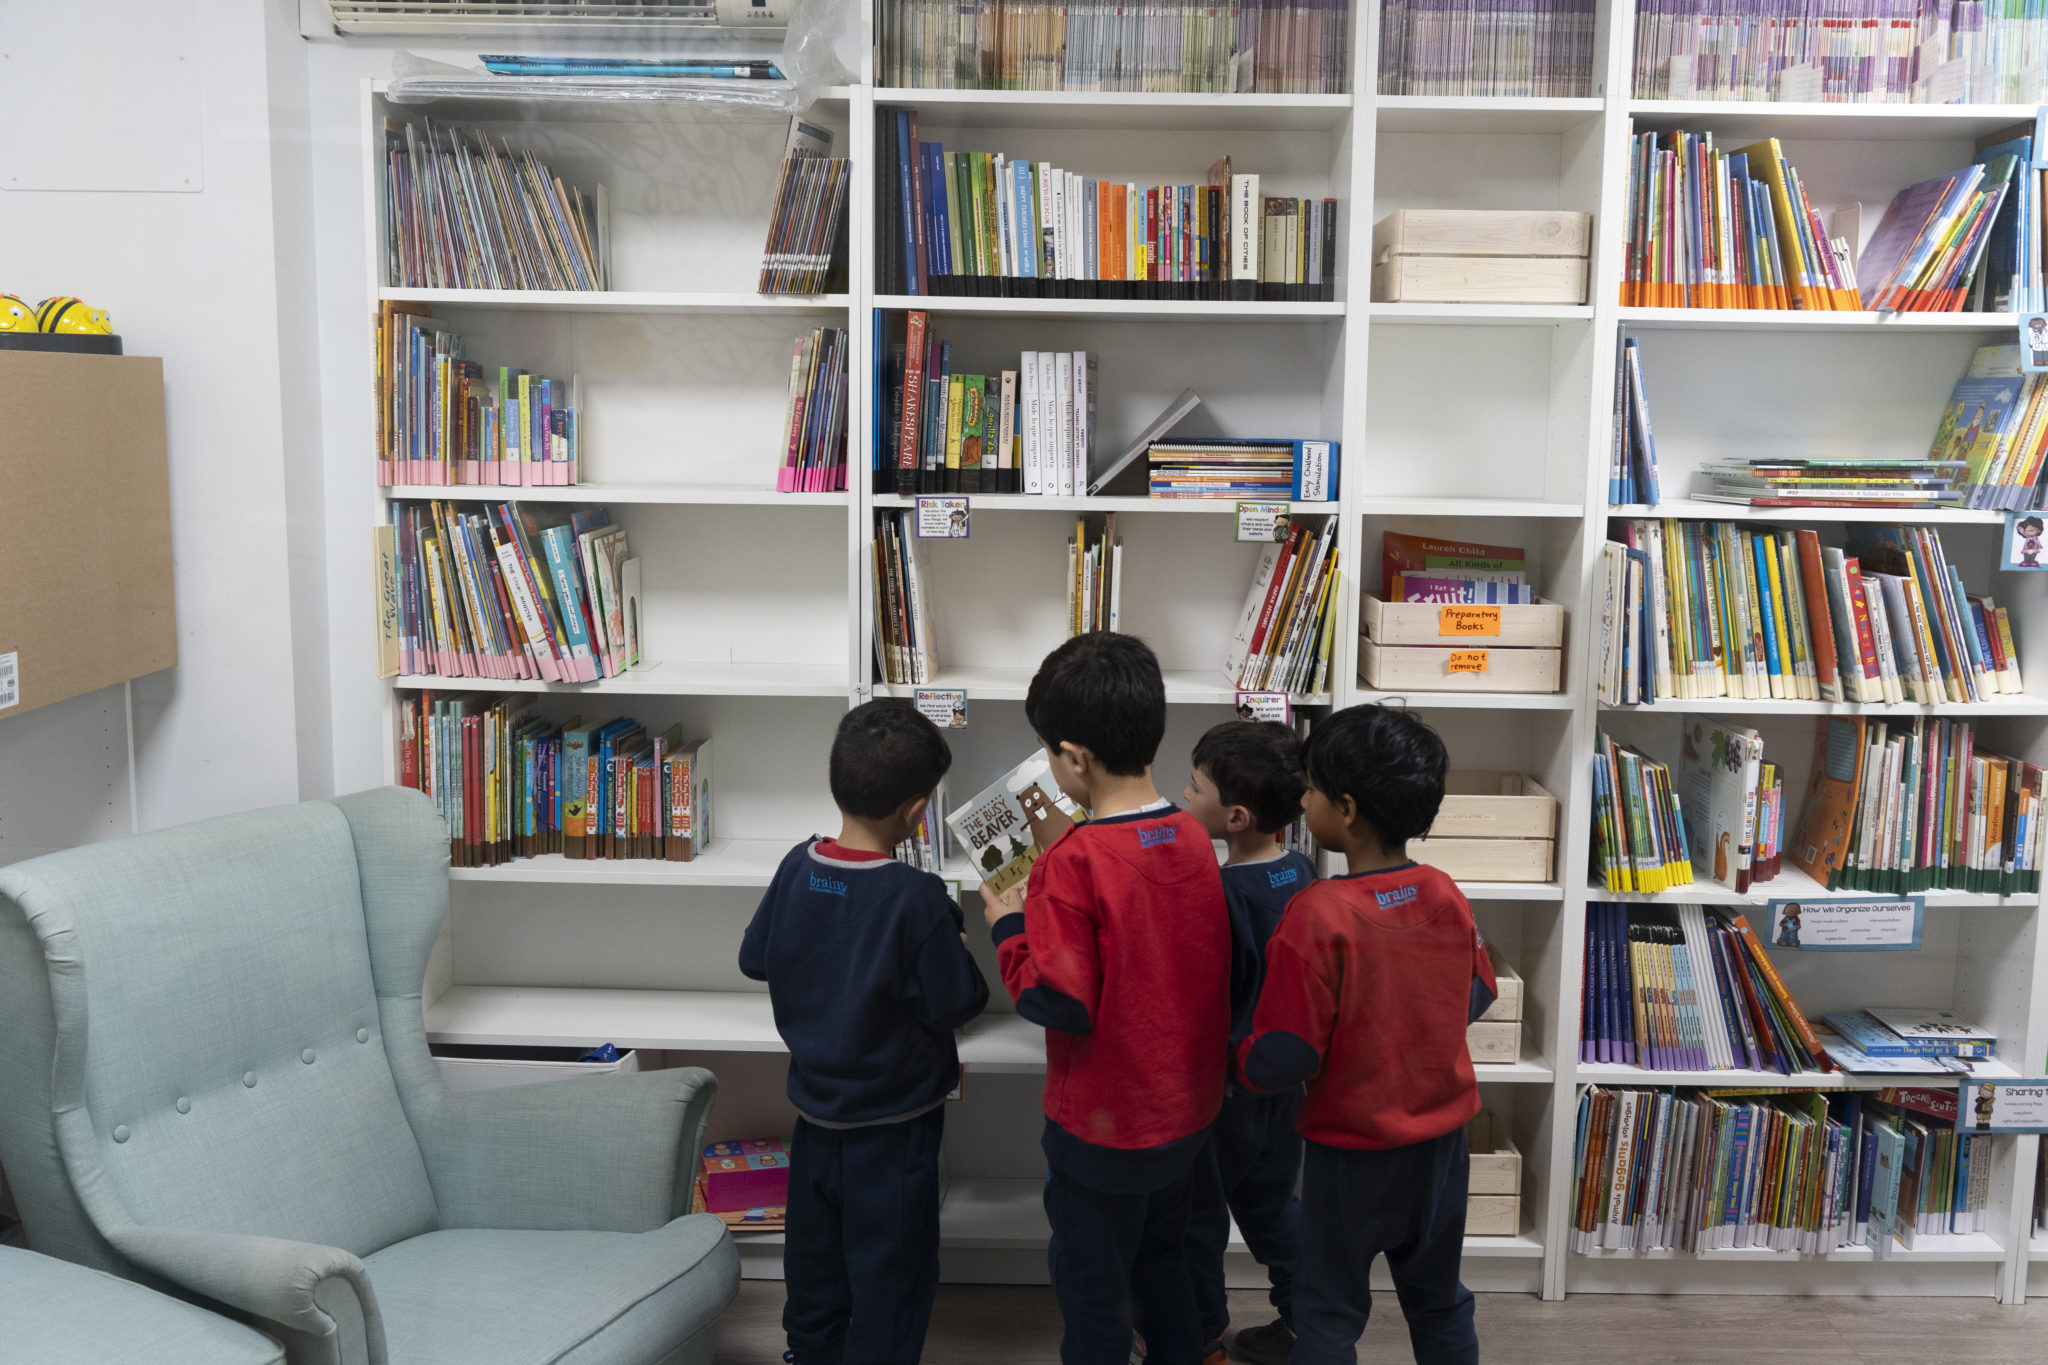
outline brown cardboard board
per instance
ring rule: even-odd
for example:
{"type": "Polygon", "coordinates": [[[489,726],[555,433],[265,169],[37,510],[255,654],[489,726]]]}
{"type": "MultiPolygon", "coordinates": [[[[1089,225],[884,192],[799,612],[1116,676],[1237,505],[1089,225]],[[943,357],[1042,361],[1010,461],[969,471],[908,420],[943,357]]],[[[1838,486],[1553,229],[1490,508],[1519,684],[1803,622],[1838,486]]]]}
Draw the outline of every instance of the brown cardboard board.
{"type": "Polygon", "coordinates": [[[8,351],[0,357],[0,549],[0,659],[15,655],[20,700],[0,709],[0,722],[32,709],[172,666],[177,662],[164,396],[161,359],[8,351]]]}

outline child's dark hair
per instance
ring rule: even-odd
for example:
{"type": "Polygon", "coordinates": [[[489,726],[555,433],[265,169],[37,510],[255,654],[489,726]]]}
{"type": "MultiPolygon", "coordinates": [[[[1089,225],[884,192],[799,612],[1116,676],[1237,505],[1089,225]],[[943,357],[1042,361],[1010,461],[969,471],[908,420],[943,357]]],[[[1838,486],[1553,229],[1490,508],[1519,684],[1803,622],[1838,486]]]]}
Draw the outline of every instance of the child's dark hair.
{"type": "Polygon", "coordinates": [[[1067,741],[1089,750],[1111,776],[1140,776],[1152,762],[1164,734],[1166,715],[1165,689],[1157,659],[1150,647],[1134,636],[1100,630],[1073,637],[1048,654],[1029,684],[1024,713],[1035,734],[1051,749],[1067,741]]]}
{"type": "Polygon", "coordinates": [[[834,803],[846,814],[867,819],[885,819],[910,799],[930,794],[951,766],[951,751],[941,731],[907,700],[878,698],[849,711],[840,721],[830,753],[829,784],[834,803]]]}
{"type": "Polygon", "coordinates": [[[2044,528],[2044,523],[2042,518],[2038,516],[2028,516],[2020,519],[2016,522],[2016,528],[2024,534],[2039,534],[2044,528]]]}
{"type": "Polygon", "coordinates": [[[1313,728],[1302,752],[1307,781],[1333,802],[1349,796],[1356,804],[1358,815],[1373,829],[1384,847],[1391,849],[1428,832],[1443,800],[1448,762],[1446,747],[1433,729],[1407,713],[1376,705],[1358,705],[1341,710],[1313,728]]]}
{"type": "Polygon", "coordinates": [[[1274,721],[1259,722],[1235,720],[1213,726],[1198,741],[1192,753],[1192,767],[1207,773],[1224,805],[1246,807],[1259,834],[1273,834],[1286,827],[1301,811],[1300,801],[1305,788],[1299,741],[1287,725],[1274,721]]]}

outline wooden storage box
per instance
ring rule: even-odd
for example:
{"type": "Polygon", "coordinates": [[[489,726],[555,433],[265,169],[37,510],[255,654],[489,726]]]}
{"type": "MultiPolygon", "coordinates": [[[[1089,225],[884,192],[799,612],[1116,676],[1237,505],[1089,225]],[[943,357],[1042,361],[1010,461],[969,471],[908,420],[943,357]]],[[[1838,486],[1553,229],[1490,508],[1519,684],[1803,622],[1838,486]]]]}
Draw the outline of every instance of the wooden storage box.
{"type": "Polygon", "coordinates": [[[1490,303],[1536,305],[1580,305],[1586,301],[1587,261],[1574,258],[1506,257],[1395,256],[1374,265],[1372,273],[1372,301],[1391,303],[1490,303]]]}
{"type": "Polygon", "coordinates": [[[1548,881],[1553,877],[1556,800],[1543,787],[1523,775],[1491,772],[1453,772],[1447,775],[1445,800],[1427,836],[1411,842],[1408,849],[1415,861],[1439,868],[1460,881],[1548,881]]]}
{"type": "Polygon", "coordinates": [[[1477,1022],[1519,1022],[1522,1018],[1524,991],[1524,981],[1489,942],[1486,951],[1495,973],[1497,993],[1494,1003],[1482,1014],[1477,1022]]]}
{"type": "Polygon", "coordinates": [[[1546,600],[1524,605],[1484,605],[1426,602],[1387,602],[1368,594],[1362,610],[1366,637],[1385,645],[1469,645],[1473,647],[1561,647],[1564,642],[1565,609],[1560,605],[1546,600]]]}
{"type": "Polygon", "coordinates": [[[1520,1199],[1518,1195],[1491,1195],[1469,1194],[1465,1232],[1467,1236],[1517,1236],[1520,1231],[1520,1199]]]}
{"type": "Polygon", "coordinates": [[[1589,255],[1592,214],[1586,212],[1555,210],[1497,210],[1409,209],[1391,214],[1375,223],[1372,247],[1375,262],[1390,255],[1585,258],[1589,255]]]}
{"type": "Polygon", "coordinates": [[[1467,1031],[1467,1041],[1470,1058],[1475,1064],[1512,1064],[1520,1060],[1521,1026],[1519,1021],[1501,1022],[1482,1022],[1470,1024],[1467,1031]]]}
{"type": "Polygon", "coordinates": [[[1419,646],[1383,646],[1366,637],[1360,637],[1360,667],[1368,686],[1380,690],[1555,693],[1560,687],[1562,649],[1471,646],[1460,648],[1419,646]],[[1475,648],[1486,656],[1480,663],[1481,671],[1452,671],[1453,654],[1468,657],[1475,648]]]}
{"type": "Polygon", "coordinates": [[[1506,1126],[1497,1113],[1490,1109],[1482,1109],[1467,1126],[1470,1167],[1468,1193],[1472,1195],[1519,1195],[1522,1185],[1522,1156],[1507,1133],[1506,1126]]]}
{"type": "Polygon", "coordinates": [[[1404,210],[1381,220],[1374,228],[1372,299],[1381,302],[1580,304],[1585,301],[1591,214],[1568,211],[1404,210]]]}
{"type": "Polygon", "coordinates": [[[1489,882],[1549,882],[1553,874],[1554,843],[1550,840],[1506,839],[1426,838],[1409,842],[1408,853],[1415,862],[1435,867],[1458,881],[1489,882]]]}

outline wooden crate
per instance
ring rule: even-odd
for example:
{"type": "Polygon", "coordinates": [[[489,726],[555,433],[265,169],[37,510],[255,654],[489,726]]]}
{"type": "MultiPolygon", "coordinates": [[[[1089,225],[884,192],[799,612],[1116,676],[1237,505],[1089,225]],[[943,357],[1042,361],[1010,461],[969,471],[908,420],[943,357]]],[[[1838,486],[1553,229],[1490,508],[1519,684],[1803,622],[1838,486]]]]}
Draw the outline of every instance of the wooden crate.
{"type": "Polygon", "coordinates": [[[1549,882],[1553,876],[1554,841],[1546,839],[1507,839],[1425,838],[1408,842],[1407,851],[1413,861],[1437,868],[1456,880],[1482,882],[1549,882]]]}
{"type": "Polygon", "coordinates": [[[1365,636],[1383,645],[1443,645],[1453,643],[1492,647],[1561,647],[1564,642],[1565,610],[1561,605],[1545,600],[1523,605],[1482,605],[1424,602],[1387,602],[1368,594],[1362,607],[1365,636]]]}
{"type": "Polygon", "coordinates": [[[1508,1134],[1505,1122],[1492,1109],[1483,1109],[1467,1125],[1468,1146],[1470,1150],[1470,1170],[1468,1192],[1473,1195],[1519,1195],[1522,1184],[1522,1156],[1508,1134]]]}
{"type": "Polygon", "coordinates": [[[1520,1195],[1490,1195],[1468,1194],[1468,1202],[1465,1232],[1467,1236],[1517,1236],[1520,1231],[1520,1195]]]}
{"type": "Polygon", "coordinates": [[[1511,1064],[1520,1061],[1521,1027],[1520,1022],[1477,1022],[1468,1025],[1467,1042],[1470,1058],[1476,1064],[1511,1064]]]}
{"type": "Polygon", "coordinates": [[[1504,210],[1412,209],[1399,211],[1379,220],[1374,226],[1372,251],[1375,262],[1389,255],[1552,257],[1588,257],[1592,215],[1586,212],[1551,210],[1522,211],[1504,210]]]}
{"type": "Polygon", "coordinates": [[[1555,838],[1557,799],[1527,775],[1492,771],[1453,771],[1447,774],[1443,803],[1428,833],[1428,837],[1501,838],[1555,838]]]}
{"type": "Polygon", "coordinates": [[[1458,649],[1423,646],[1383,646],[1365,637],[1360,637],[1360,667],[1368,686],[1380,690],[1555,693],[1559,688],[1561,676],[1561,649],[1485,646],[1481,672],[1451,672],[1452,655],[1467,655],[1478,646],[1458,649]]]}
{"type": "Polygon", "coordinates": [[[1482,303],[1548,305],[1580,305],[1586,301],[1587,260],[1579,257],[1435,256],[1396,255],[1373,265],[1371,301],[1393,303],[1482,303]]]}
{"type": "Polygon", "coordinates": [[[1496,978],[1496,1000],[1480,1017],[1478,1022],[1519,1022],[1523,1016],[1524,983],[1514,969],[1499,953],[1493,944],[1489,943],[1485,947],[1496,978]]]}

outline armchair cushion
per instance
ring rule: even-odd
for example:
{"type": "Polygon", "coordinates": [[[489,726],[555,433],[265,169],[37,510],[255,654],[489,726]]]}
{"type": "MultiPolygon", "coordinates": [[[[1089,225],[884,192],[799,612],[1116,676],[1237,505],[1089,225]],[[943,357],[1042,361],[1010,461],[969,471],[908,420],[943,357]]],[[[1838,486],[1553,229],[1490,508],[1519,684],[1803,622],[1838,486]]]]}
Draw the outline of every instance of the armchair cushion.
{"type": "Polygon", "coordinates": [[[121,1361],[148,1361],[155,1365],[282,1365],[285,1355],[276,1342],[236,1322],[105,1273],[19,1249],[0,1247],[0,1338],[8,1358],[45,1365],[100,1365],[121,1361]]]}
{"type": "Polygon", "coordinates": [[[718,1217],[691,1214],[646,1233],[449,1230],[416,1237],[366,1257],[393,1362],[417,1365],[638,1365],[658,1358],[712,1324],[737,1293],[738,1252],[718,1217]]]}

